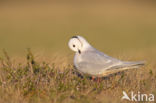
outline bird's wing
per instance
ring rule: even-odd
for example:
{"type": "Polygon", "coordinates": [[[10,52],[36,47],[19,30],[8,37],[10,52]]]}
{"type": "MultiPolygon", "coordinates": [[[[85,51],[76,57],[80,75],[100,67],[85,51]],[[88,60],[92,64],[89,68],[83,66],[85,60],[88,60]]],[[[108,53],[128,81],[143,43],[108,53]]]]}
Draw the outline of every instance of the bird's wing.
{"type": "Polygon", "coordinates": [[[121,61],[114,58],[110,57],[109,56],[104,54],[104,53],[97,51],[89,51],[82,53],[81,58],[81,63],[80,61],[77,65],[79,70],[85,73],[91,74],[93,75],[97,75],[110,68],[113,66],[117,65],[121,63],[121,61]]]}
{"type": "Polygon", "coordinates": [[[114,64],[121,62],[120,60],[116,59],[105,54],[97,50],[92,50],[94,51],[87,51],[83,53],[81,57],[82,59],[82,61],[90,63],[93,63],[103,65],[103,66],[108,64],[112,64],[116,63],[114,64]]]}
{"type": "Polygon", "coordinates": [[[95,63],[91,62],[93,63],[85,62],[81,62],[77,64],[78,68],[78,70],[82,71],[81,72],[93,75],[98,75],[103,74],[104,71],[107,71],[107,69],[111,68],[112,64],[110,63],[104,64],[106,65],[96,63],[95,61],[95,63]]]}
{"type": "Polygon", "coordinates": [[[78,64],[77,62],[78,70],[79,70],[84,73],[86,73],[97,76],[104,76],[114,73],[129,69],[138,68],[139,66],[144,64],[144,62],[124,62],[117,59],[111,57],[103,53],[96,50],[97,51],[89,51],[82,53],[81,58],[81,60],[78,64]]]}

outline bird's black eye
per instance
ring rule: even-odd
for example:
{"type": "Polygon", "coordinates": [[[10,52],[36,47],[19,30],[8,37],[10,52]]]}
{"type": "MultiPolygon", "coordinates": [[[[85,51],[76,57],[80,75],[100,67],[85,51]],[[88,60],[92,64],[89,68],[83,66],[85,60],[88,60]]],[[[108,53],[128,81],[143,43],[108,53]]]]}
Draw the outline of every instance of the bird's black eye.
{"type": "Polygon", "coordinates": [[[75,47],[75,45],[72,46],[75,47]]]}

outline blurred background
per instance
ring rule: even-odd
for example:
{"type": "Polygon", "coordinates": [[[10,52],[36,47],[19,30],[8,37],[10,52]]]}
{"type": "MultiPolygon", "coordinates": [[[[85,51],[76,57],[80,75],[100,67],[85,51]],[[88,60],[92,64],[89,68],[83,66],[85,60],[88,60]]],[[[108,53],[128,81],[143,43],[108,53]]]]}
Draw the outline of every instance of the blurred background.
{"type": "Polygon", "coordinates": [[[108,54],[112,53],[113,54],[121,52],[122,54],[126,51],[148,51],[148,53],[155,53],[156,49],[156,2],[153,0],[122,0],[118,1],[114,0],[104,0],[106,1],[100,0],[61,0],[52,1],[42,0],[0,0],[0,46],[1,51],[4,48],[11,55],[21,55],[25,54],[26,49],[29,48],[37,52],[43,52],[48,54],[57,52],[64,53],[71,53],[68,47],[68,41],[72,35],[79,35],[83,36],[96,48],[108,54]]]}

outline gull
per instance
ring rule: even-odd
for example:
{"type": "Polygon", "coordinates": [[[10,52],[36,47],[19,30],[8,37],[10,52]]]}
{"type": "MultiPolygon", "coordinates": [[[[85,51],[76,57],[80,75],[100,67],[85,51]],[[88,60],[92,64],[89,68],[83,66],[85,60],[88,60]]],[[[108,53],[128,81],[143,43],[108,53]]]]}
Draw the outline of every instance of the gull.
{"type": "Polygon", "coordinates": [[[76,52],[75,54],[74,61],[74,65],[78,71],[78,72],[82,74],[86,74],[90,75],[94,77],[102,77],[107,76],[111,74],[115,73],[129,69],[139,68],[140,66],[144,65],[144,61],[131,62],[129,61],[122,61],[120,60],[107,55],[104,53],[99,51],[93,47],[88,43],[86,39],[81,36],[74,36],[69,40],[68,44],[69,48],[75,52],[76,52]]]}

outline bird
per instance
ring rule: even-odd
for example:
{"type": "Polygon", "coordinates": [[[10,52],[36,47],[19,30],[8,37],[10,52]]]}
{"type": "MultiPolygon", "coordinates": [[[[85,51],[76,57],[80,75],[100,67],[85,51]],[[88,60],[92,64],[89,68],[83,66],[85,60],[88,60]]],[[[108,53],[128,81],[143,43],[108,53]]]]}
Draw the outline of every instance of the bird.
{"type": "Polygon", "coordinates": [[[73,51],[75,52],[74,61],[74,66],[79,73],[82,74],[86,74],[95,77],[103,77],[126,70],[130,69],[139,68],[139,67],[144,65],[145,63],[145,61],[123,61],[112,57],[96,49],[92,46],[90,44],[84,37],[78,35],[76,36],[71,37],[68,43],[69,48],[73,51]]]}

